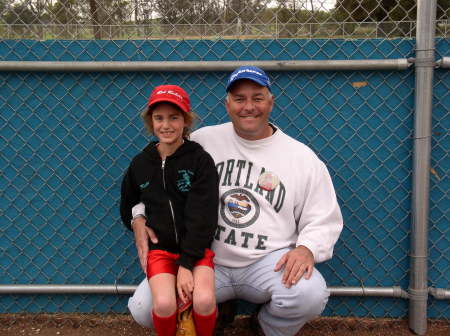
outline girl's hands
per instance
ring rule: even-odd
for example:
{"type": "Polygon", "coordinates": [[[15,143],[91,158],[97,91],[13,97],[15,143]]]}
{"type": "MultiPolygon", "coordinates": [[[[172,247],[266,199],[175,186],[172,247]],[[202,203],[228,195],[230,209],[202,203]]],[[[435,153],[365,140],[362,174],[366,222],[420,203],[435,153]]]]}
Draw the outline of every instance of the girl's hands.
{"type": "Polygon", "coordinates": [[[177,284],[176,284],[178,295],[183,302],[185,304],[192,300],[192,296],[194,287],[193,272],[188,269],[184,268],[183,266],[179,266],[177,277],[177,284]]]}

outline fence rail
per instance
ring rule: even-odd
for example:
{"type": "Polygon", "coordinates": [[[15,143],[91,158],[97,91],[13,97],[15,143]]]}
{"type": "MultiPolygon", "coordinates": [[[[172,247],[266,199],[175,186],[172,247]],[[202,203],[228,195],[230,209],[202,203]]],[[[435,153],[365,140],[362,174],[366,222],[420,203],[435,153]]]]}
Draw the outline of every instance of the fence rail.
{"type": "MultiPolygon", "coordinates": [[[[14,71],[21,72],[40,71],[51,72],[55,71],[74,72],[86,72],[135,71],[164,71],[168,72],[187,71],[230,71],[241,65],[249,64],[273,71],[305,71],[354,70],[406,70],[414,63],[414,59],[391,59],[389,60],[316,60],[294,61],[243,61],[239,62],[233,61],[209,61],[199,62],[195,61],[147,62],[121,62],[117,61],[97,62],[50,62],[28,61],[0,61],[0,71],[14,71]]],[[[444,64],[442,59],[438,64],[444,64]]]]}

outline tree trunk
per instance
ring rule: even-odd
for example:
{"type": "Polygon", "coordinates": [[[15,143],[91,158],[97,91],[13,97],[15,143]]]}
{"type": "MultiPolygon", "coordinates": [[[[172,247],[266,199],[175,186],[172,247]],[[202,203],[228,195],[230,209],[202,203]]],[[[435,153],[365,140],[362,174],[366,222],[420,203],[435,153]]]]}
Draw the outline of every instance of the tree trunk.
{"type": "Polygon", "coordinates": [[[136,0],[134,1],[135,5],[135,10],[134,8],[135,14],[135,24],[138,24],[139,22],[139,4],[138,0],[136,0]]]}
{"type": "Polygon", "coordinates": [[[91,15],[93,27],[94,37],[96,40],[100,40],[102,38],[101,33],[99,21],[98,19],[97,2],[96,0],[89,0],[91,15]]]}

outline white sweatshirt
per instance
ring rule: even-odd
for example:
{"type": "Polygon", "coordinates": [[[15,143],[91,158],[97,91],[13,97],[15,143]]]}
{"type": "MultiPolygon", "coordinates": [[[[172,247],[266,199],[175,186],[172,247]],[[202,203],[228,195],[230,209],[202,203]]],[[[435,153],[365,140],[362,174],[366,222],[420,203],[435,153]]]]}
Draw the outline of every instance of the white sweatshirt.
{"type": "Polygon", "coordinates": [[[330,176],[324,164],[310,148],[285,134],[279,129],[270,137],[254,141],[245,140],[237,135],[231,122],[219,125],[201,128],[191,135],[191,139],[201,144],[214,159],[219,175],[219,191],[220,201],[218,226],[212,248],[216,254],[215,263],[229,267],[244,267],[272,251],[287,247],[306,246],[313,254],[316,263],[332,258],[333,248],[343,227],[342,217],[330,176]],[[269,191],[259,188],[258,179],[263,172],[270,172],[278,177],[279,183],[274,190],[269,191]]]}

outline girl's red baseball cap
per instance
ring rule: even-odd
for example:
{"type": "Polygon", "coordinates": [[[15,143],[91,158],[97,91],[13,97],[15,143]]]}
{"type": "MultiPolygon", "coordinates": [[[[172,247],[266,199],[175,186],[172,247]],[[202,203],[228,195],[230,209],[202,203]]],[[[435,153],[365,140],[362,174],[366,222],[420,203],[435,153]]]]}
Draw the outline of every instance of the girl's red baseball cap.
{"type": "Polygon", "coordinates": [[[189,113],[190,109],[190,100],[188,95],[185,90],[180,87],[176,85],[160,85],[153,90],[150,96],[148,103],[149,108],[157,103],[162,102],[166,102],[174,104],[180,108],[184,113],[189,113]]]}

